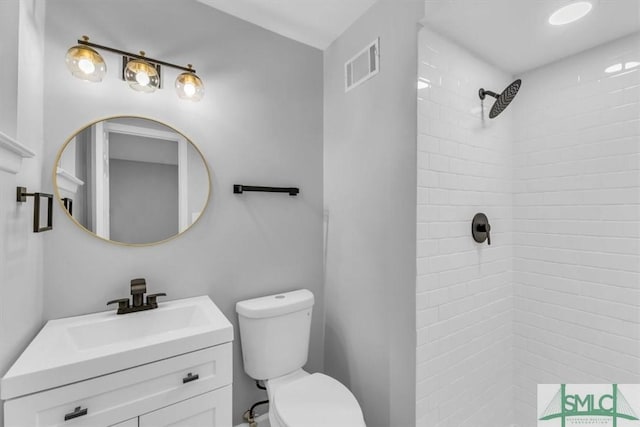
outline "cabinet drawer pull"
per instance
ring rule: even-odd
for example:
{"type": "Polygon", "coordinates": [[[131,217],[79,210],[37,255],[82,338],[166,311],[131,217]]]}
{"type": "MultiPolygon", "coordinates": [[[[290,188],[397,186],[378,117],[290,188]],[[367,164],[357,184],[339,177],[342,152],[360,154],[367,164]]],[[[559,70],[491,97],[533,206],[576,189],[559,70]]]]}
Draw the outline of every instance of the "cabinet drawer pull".
{"type": "Polygon", "coordinates": [[[64,419],[65,421],[76,418],[82,416],[87,415],[88,411],[88,409],[87,408],[81,409],[80,405],[79,407],[76,407],[74,411],[65,415],[64,419]]]}
{"type": "Polygon", "coordinates": [[[183,378],[183,384],[186,383],[200,379],[198,374],[193,375],[192,373],[188,373],[188,375],[187,376],[183,378]]]}

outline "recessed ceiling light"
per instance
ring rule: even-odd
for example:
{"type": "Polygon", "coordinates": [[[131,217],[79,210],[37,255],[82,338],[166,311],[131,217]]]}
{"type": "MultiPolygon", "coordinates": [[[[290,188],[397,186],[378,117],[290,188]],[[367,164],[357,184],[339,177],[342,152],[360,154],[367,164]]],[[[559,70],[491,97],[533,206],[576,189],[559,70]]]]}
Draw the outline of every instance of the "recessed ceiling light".
{"type": "Polygon", "coordinates": [[[579,1],[567,5],[557,10],[550,16],[548,21],[552,25],[564,25],[580,19],[589,13],[593,7],[591,3],[587,1],[579,1]]]}
{"type": "Polygon", "coordinates": [[[640,66],[640,62],[636,61],[625,62],[625,69],[631,69],[640,66]]]}
{"type": "Polygon", "coordinates": [[[607,73],[613,73],[621,71],[623,67],[621,62],[616,64],[614,64],[606,68],[605,71],[607,73]]]}

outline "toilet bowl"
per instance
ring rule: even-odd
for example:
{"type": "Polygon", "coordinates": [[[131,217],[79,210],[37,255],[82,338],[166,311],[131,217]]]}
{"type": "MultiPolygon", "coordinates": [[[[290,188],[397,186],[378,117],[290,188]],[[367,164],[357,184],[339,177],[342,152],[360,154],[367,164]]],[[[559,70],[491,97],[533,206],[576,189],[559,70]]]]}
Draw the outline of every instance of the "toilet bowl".
{"type": "Polygon", "coordinates": [[[330,426],[341,427],[365,427],[361,409],[355,397],[343,384],[331,377],[320,373],[309,374],[302,369],[286,376],[266,381],[267,390],[270,402],[269,420],[272,427],[326,427],[330,426]]]}
{"type": "Polygon", "coordinates": [[[310,374],[302,369],[307,360],[312,307],[314,302],[313,294],[309,290],[302,289],[296,291],[238,302],[236,308],[239,319],[241,347],[245,372],[254,379],[264,381],[270,403],[269,416],[271,427],[365,427],[362,411],[356,399],[348,388],[332,377],[319,373],[310,374]]]}

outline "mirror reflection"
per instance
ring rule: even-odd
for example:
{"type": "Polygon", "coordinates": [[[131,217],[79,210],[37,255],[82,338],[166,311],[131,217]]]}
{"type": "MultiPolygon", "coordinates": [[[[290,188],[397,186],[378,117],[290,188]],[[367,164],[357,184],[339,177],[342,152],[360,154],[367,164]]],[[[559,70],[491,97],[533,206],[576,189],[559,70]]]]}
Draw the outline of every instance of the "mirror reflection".
{"type": "Polygon", "coordinates": [[[104,239],[119,243],[141,245],[156,243],[173,237],[189,228],[201,216],[209,197],[209,173],[206,163],[199,150],[183,135],[175,129],[153,120],[135,117],[116,117],[93,123],[72,136],[60,151],[56,166],[55,187],[57,197],[73,220],[85,229],[104,239]]]}

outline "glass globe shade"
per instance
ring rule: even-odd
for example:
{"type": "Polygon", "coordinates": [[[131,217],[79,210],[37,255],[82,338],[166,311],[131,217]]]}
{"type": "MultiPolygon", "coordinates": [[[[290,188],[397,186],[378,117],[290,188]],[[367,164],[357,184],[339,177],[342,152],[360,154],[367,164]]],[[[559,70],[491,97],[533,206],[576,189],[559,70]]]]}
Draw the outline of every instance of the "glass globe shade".
{"type": "Polygon", "coordinates": [[[129,85],[134,90],[148,93],[153,92],[160,87],[160,77],[156,68],[148,62],[142,59],[135,59],[127,62],[124,72],[124,79],[129,85]]]}
{"type": "Polygon", "coordinates": [[[67,68],[76,77],[82,80],[93,82],[100,82],[106,74],[106,64],[100,54],[90,47],[82,45],[76,45],[67,50],[65,59],[67,68]]]}
{"type": "Polygon", "coordinates": [[[204,95],[204,86],[200,78],[194,72],[184,72],[178,76],[175,82],[175,88],[179,98],[189,100],[196,102],[201,100],[204,95]]]}

